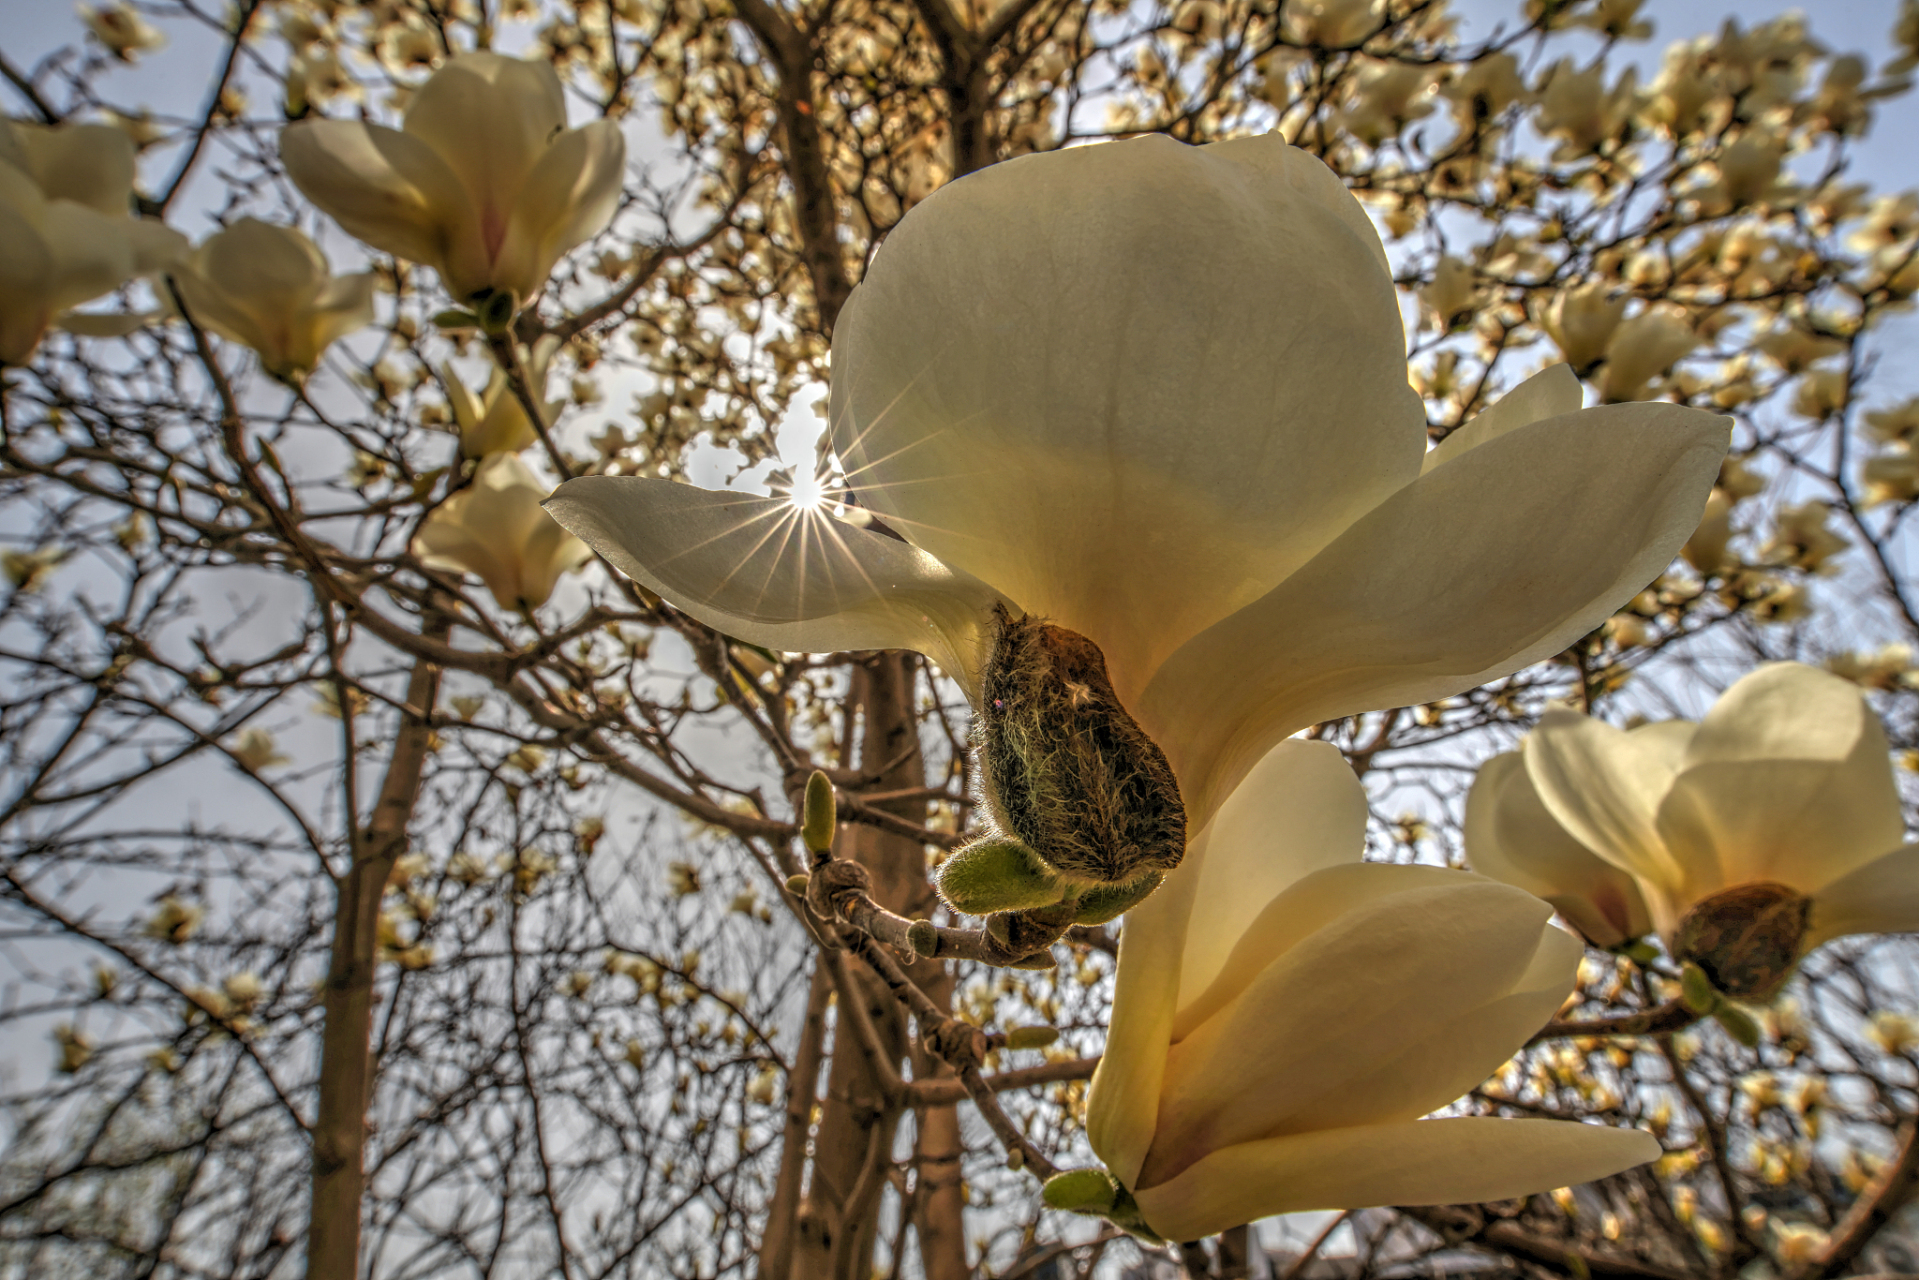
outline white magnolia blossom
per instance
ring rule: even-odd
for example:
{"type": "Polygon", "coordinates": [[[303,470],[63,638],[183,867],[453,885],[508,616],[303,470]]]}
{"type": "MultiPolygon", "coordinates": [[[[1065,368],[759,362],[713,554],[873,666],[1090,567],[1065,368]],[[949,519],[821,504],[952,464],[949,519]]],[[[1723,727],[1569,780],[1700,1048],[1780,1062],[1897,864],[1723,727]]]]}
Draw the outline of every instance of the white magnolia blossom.
{"type": "Polygon", "coordinates": [[[355,237],[385,252],[433,267],[453,297],[464,302],[505,290],[522,302],[540,290],[560,256],[604,228],[618,205],[625,144],[614,122],[599,120],[568,130],[560,79],[548,63],[474,51],[450,60],[412,96],[401,131],[355,120],[307,120],[288,126],[281,135],[281,153],[290,177],[310,199],[355,237]]]}
{"type": "Polygon", "coordinates": [[[1840,935],[1919,930],[1919,846],[1907,845],[1885,732],[1856,684],[1831,673],[1793,662],[1764,665],[1732,685],[1699,724],[1674,719],[1625,730],[1566,710],[1550,711],[1515,754],[1497,757],[1482,769],[1468,803],[1467,857],[1479,871],[1548,897],[1596,941],[1611,941],[1587,926],[1596,917],[1628,936],[1655,928],[1671,945],[1693,907],[1744,886],[1778,885],[1811,902],[1809,916],[1790,959],[1840,935]]]}
{"type": "Polygon", "coordinates": [[[1293,740],[1274,748],[1192,840],[1184,863],[1128,919],[1122,943],[1111,1027],[1089,1099],[1088,1131],[1094,1150],[1132,1195],[1147,1225],[1164,1239],[1190,1240],[1269,1215],[1300,1210],[1495,1200],[1588,1181],[1659,1156],[1651,1134],[1569,1122],[1468,1117],[1425,1119],[1492,1075],[1558,1008],[1573,986],[1582,946],[1550,923],[1551,908],[1529,894],[1460,870],[1362,862],[1367,805],[1363,787],[1330,744],[1293,740]]]}
{"type": "Polygon", "coordinates": [[[374,321],[374,273],[333,276],[321,250],[299,230],[244,217],[198,246],[175,270],[174,280],[194,320],[229,339],[254,349],[268,373],[294,383],[312,371],[328,344],[374,321]]]}
{"type": "Polygon", "coordinates": [[[186,249],[187,239],[156,221],[132,216],[135,147],[125,132],[106,124],[45,126],[0,118],[0,365],[24,363],[48,328],[56,325],[97,334],[126,332],[148,316],[78,314],[69,309],[114,290],[136,276],[159,270],[186,249]]]}
{"type": "Polygon", "coordinates": [[[975,693],[998,601],[1097,642],[1121,702],[1169,757],[1194,827],[1275,742],[1318,720],[1445,697],[1551,655],[1600,623],[1663,569],[1694,527],[1728,441],[1725,419],[1665,404],[1582,409],[1579,383],[1561,366],[1536,376],[1428,454],[1423,404],[1407,383],[1400,311],[1385,253],[1363,209],[1320,161],[1270,135],[1193,148],[1160,136],[1019,158],[962,178],[918,205],[890,235],[838,319],[833,354],[830,430],[850,488],[884,526],[865,527],[784,501],[641,478],[588,477],[564,484],[548,508],[624,571],[700,620],[747,642],[783,650],[918,649],[975,693]]]}
{"type": "Polygon", "coordinates": [[[549,490],[516,455],[501,452],[482,461],[469,487],[451,496],[429,516],[413,539],[413,550],[426,566],[478,575],[503,609],[534,609],[547,602],[561,574],[580,568],[592,555],[586,545],[555,523],[539,505],[549,490]]]}

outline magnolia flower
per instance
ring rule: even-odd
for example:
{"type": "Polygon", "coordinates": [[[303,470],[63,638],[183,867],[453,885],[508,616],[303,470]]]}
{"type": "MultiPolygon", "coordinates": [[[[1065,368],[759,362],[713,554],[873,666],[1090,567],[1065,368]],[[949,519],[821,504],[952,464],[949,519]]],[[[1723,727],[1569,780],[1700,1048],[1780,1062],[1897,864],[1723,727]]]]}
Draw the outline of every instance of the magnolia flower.
{"type": "Polygon", "coordinates": [[[164,35],[149,23],[124,0],[117,0],[114,4],[96,5],[76,4],[76,11],[89,30],[114,57],[125,62],[133,62],[140,53],[159,49],[167,43],[164,35]]]}
{"type": "Polygon", "coordinates": [[[309,120],[290,125],[281,136],[281,153],[290,176],[305,194],[353,235],[376,248],[434,268],[454,298],[467,302],[504,292],[520,303],[540,290],[560,256],[604,228],[618,204],[625,142],[613,121],[597,120],[575,129],[565,128],[565,103],[559,77],[548,64],[477,51],[451,59],[412,96],[401,131],[353,120],[309,120]]]}
{"type": "Polygon", "coordinates": [[[136,150],[125,133],[109,125],[41,126],[0,118],[0,365],[24,363],[47,328],[56,324],[94,333],[123,332],[146,317],[78,315],[71,308],[167,264],[187,246],[184,237],[154,221],[130,216],[136,150]]]}
{"type": "Polygon", "coordinates": [[[1193,148],[1159,136],[1018,158],[955,181],[915,208],[890,235],[837,321],[829,421],[862,524],[796,502],[630,477],[586,477],[562,485],[548,509],[631,576],[711,627],[771,650],[918,649],[977,697],[998,605],[1048,620],[1097,644],[1118,700],[1170,761],[1193,830],[1273,744],[1304,726],[1369,709],[1432,702],[1563,650],[1654,579],[1695,526],[1727,441],[1726,420],[1666,404],[1581,409],[1581,387],[1563,366],[1538,374],[1428,454],[1423,403],[1407,382],[1400,311],[1385,253],[1366,213],[1320,161],[1270,135],[1193,148]]]}
{"type": "Polygon", "coordinates": [[[1607,342],[1605,364],[1600,374],[1599,389],[1607,402],[1637,401],[1652,393],[1651,383],[1671,369],[1673,364],[1699,346],[1701,339],[1682,316],[1666,309],[1650,309],[1622,322],[1607,342]]]}
{"type": "Polygon", "coordinates": [[[495,454],[480,465],[469,488],[453,495],[431,513],[414,538],[412,550],[427,567],[472,573],[481,578],[502,609],[534,609],[545,603],[562,573],[577,569],[592,555],[586,545],[560,527],[540,508],[547,491],[522,460],[512,454],[495,454]]]}
{"type": "Polygon", "coordinates": [[[1361,863],[1367,808],[1364,790],[1337,750],[1325,743],[1284,741],[1264,758],[1194,839],[1184,862],[1129,919],[1121,949],[1111,1028],[1089,1099],[1088,1132],[1094,1149],[1132,1199],[1146,1228],[1165,1239],[1190,1240],[1272,1214],[1299,1210],[1496,1200],[1603,1177],[1660,1155],[1652,1134],[1565,1122],[1467,1117],[1425,1119],[1495,1072],[1557,1009],[1572,987],[1582,948],[1533,896],[1473,874],[1436,867],[1361,863]]]}
{"type": "Polygon", "coordinates": [[[1794,662],[1763,665],[1734,684],[1699,724],[1670,720],[1626,731],[1568,711],[1550,711],[1516,754],[1497,758],[1482,770],[1469,801],[1467,856],[1483,873],[1525,887],[1542,886],[1575,923],[1600,917],[1627,935],[1642,922],[1614,896],[1620,882],[1594,872],[1568,845],[1577,845],[1632,879],[1651,923],[1679,959],[1697,962],[1720,991],[1737,998],[1768,998],[1803,955],[1832,937],[1919,929],[1919,846],[1902,846],[1903,822],[1884,731],[1856,685],[1836,675],[1794,662]]]}
{"type": "Polygon", "coordinates": [[[300,382],[317,364],[321,354],[331,342],[372,322],[375,276],[371,272],[334,277],[321,250],[298,229],[270,224],[248,217],[207,239],[176,268],[174,280],[196,322],[257,352],[266,371],[287,382],[300,382]]]}

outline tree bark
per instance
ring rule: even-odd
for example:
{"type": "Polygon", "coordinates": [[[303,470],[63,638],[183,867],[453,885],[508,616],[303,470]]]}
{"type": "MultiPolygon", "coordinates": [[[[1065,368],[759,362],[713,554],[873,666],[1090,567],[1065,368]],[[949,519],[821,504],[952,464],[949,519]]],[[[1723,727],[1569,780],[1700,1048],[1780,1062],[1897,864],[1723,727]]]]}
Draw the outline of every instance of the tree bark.
{"type": "Polygon", "coordinates": [[[358,815],[349,813],[352,861],[339,885],[329,970],[323,997],[324,1018],[317,1118],[313,1129],[312,1190],[306,1273],[307,1280],[356,1280],[360,1241],[367,1117],[373,1074],[370,1047],[380,905],[392,867],[407,848],[407,827],[418,797],[431,737],[428,719],[437,697],[440,669],[421,659],[412,670],[390,761],[366,829],[358,829],[358,815]]]}

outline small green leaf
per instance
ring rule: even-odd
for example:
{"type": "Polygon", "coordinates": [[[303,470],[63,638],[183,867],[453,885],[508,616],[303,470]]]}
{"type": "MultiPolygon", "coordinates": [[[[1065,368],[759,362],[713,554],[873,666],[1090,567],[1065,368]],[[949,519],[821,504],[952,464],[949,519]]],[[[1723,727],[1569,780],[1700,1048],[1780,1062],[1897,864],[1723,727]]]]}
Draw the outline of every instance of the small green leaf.
{"type": "Polygon", "coordinates": [[[1688,961],[1682,968],[1681,981],[1681,1001],[1687,1008],[1698,1015],[1712,1014],[1721,1005],[1721,997],[1701,967],[1688,961]]]}
{"type": "Polygon", "coordinates": [[[443,330],[476,329],[481,327],[480,318],[472,312],[457,308],[450,308],[436,313],[432,318],[432,324],[443,330]]]}
{"type": "Polygon", "coordinates": [[[1046,1181],[1042,1189],[1042,1198],[1045,1204],[1054,1209],[1104,1217],[1112,1210],[1121,1191],[1119,1183],[1107,1170],[1099,1168],[1080,1168],[1061,1172],[1046,1181]]]}

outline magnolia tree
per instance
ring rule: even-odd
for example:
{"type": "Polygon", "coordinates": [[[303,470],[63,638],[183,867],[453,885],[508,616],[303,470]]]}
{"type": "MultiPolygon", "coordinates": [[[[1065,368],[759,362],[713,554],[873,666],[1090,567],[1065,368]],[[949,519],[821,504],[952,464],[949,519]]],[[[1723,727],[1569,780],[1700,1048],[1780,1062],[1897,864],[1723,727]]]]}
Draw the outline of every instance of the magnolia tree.
{"type": "Polygon", "coordinates": [[[0,530],[10,588],[0,600],[0,893],[8,982],[0,1275],[1035,1277],[1423,1265],[1615,1280],[1798,1279],[1914,1269],[1904,1206],[1919,1186],[1919,973],[1898,934],[1919,928],[1919,851],[1906,845],[1900,780],[1919,753],[1919,583],[1911,575],[1919,416],[1888,328],[1919,295],[1919,196],[1882,191],[1853,159],[1868,128],[1901,128],[1919,9],[1886,10],[1873,54],[1833,53],[1799,17],[1737,22],[1655,53],[1641,0],[1549,0],[1471,23],[1433,0],[769,4],[769,0],[113,1],[46,52],[0,47],[0,530]],[[1313,1236],[1274,1261],[1273,1216],[1311,1210],[1313,1236]]]}

